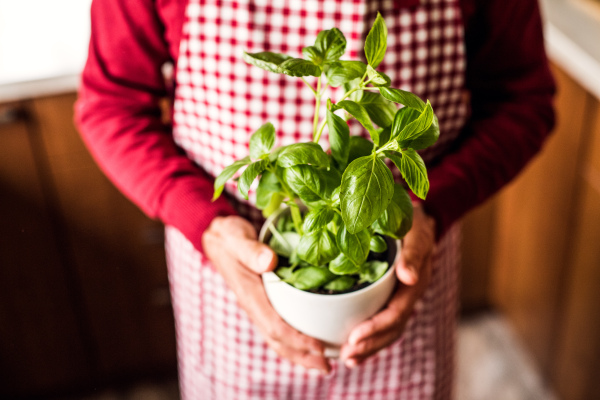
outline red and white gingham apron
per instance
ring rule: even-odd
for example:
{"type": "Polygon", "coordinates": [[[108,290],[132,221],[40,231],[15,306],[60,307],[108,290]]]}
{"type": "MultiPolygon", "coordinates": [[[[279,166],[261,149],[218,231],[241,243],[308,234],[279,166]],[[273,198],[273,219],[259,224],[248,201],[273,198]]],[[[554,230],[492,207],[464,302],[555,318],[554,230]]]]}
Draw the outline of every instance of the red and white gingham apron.
{"type": "MultiPolygon", "coordinates": [[[[465,121],[466,107],[462,101],[465,65],[462,21],[458,0],[385,1],[349,0],[189,0],[176,72],[176,96],[174,106],[174,139],[200,167],[215,175],[235,160],[247,156],[250,134],[267,120],[277,128],[278,145],[311,140],[314,99],[308,88],[298,79],[266,72],[242,61],[242,52],[273,51],[299,57],[303,46],[312,45],[319,30],[339,27],[348,40],[346,58],[356,59],[363,56],[362,43],[379,9],[384,17],[389,31],[387,54],[380,68],[392,78],[393,86],[410,90],[430,100],[439,118],[441,135],[437,144],[422,155],[428,162],[443,155],[465,121]]],[[[181,395],[184,400],[209,399],[229,400],[260,399],[445,399],[451,398],[457,285],[458,229],[453,227],[437,245],[432,282],[410,321],[402,338],[358,367],[348,370],[340,360],[333,361],[333,371],[327,376],[292,364],[271,350],[238,305],[234,295],[211,265],[178,230],[167,226],[167,255],[177,333],[181,395]]],[[[226,191],[240,213],[260,224],[260,214],[237,195],[234,184],[227,184],[226,191]]],[[[364,134],[358,124],[351,124],[351,134],[364,134]]],[[[339,98],[339,89],[329,89],[328,97],[339,98]]]]}

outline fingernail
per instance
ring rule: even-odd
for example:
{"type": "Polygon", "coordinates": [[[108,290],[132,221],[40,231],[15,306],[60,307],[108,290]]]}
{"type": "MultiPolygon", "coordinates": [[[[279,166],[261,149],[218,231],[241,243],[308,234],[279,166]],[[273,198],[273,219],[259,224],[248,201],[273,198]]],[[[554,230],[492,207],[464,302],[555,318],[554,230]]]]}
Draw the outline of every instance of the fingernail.
{"type": "Polygon", "coordinates": [[[410,265],[408,265],[406,266],[415,283],[418,281],[419,277],[418,273],[414,266],[410,265]]]}
{"type": "Polygon", "coordinates": [[[345,364],[347,368],[354,368],[357,364],[356,360],[351,358],[345,361],[345,364]]]}
{"type": "Polygon", "coordinates": [[[354,332],[352,333],[351,333],[348,339],[348,343],[352,345],[356,345],[359,341],[361,337],[360,332],[354,332]]]}
{"type": "Polygon", "coordinates": [[[266,250],[264,250],[259,254],[258,259],[258,265],[261,269],[263,271],[267,270],[272,259],[272,255],[270,251],[266,250]]]}

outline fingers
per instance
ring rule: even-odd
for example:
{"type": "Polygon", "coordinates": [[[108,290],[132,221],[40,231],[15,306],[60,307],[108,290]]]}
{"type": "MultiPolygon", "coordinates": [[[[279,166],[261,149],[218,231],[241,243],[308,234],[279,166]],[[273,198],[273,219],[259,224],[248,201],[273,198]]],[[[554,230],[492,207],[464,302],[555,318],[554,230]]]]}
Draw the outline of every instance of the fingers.
{"type": "Polygon", "coordinates": [[[384,309],[369,319],[361,323],[353,329],[349,336],[348,341],[349,345],[355,345],[369,337],[376,334],[393,328],[397,328],[401,323],[403,319],[407,319],[409,315],[403,315],[409,311],[409,306],[416,294],[415,288],[404,287],[397,290],[384,309]]]}
{"type": "Polygon", "coordinates": [[[211,224],[208,231],[203,236],[203,245],[205,252],[210,253],[215,248],[228,253],[232,256],[243,266],[258,274],[273,270],[277,264],[277,255],[265,244],[261,243],[256,240],[256,232],[253,226],[249,222],[239,216],[216,217],[211,224]]]}
{"type": "Polygon", "coordinates": [[[417,205],[414,209],[413,227],[405,237],[402,244],[401,256],[399,261],[395,266],[398,279],[403,283],[410,286],[417,284],[420,278],[420,273],[423,266],[432,253],[435,243],[435,223],[433,219],[425,214],[421,206],[417,205]]]}
{"type": "Polygon", "coordinates": [[[303,350],[298,350],[291,347],[287,346],[281,342],[271,340],[267,338],[268,345],[280,356],[289,360],[293,363],[301,365],[306,368],[311,369],[316,369],[326,374],[331,371],[331,366],[326,358],[321,354],[303,350]]]}

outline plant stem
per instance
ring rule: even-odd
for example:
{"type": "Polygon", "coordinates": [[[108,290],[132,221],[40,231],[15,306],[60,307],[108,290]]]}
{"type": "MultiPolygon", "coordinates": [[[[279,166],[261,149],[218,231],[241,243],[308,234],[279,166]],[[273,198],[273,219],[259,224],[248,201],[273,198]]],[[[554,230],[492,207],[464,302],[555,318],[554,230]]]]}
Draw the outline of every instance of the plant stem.
{"type": "MultiPolygon", "coordinates": [[[[364,72],[366,73],[362,76],[361,80],[358,85],[354,88],[345,93],[336,103],[338,103],[342,101],[355,92],[355,91],[364,89],[364,81],[367,76],[367,72],[364,72]]],[[[318,128],[316,136],[314,135],[313,134],[314,139],[313,142],[318,143],[319,140],[324,129],[326,122],[326,118],[324,118],[318,128]]]]}
{"type": "Polygon", "coordinates": [[[292,201],[288,202],[288,206],[290,206],[291,213],[293,222],[297,232],[301,235],[303,235],[303,231],[302,228],[303,222],[298,205],[292,200],[292,201]]]}
{"type": "MultiPolygon", "coordinates": [[[[315,92],[315,109],[313,125],[313,141],[316,137],[318,127],[319,115],[321,99],[322,94],[321,91],[321,77],[319,76],[317,83],[317,88],[315,92]]],[[[314,141],[318,143],[318,139],[314,141]]]]}
{"type": "Polygon", "coordinates": [[[316,92],[315,89],[303,78],[305,77],[300,77],[302,81],[306,84],[316,97],[317,94],[317,90],[316,92]]]}

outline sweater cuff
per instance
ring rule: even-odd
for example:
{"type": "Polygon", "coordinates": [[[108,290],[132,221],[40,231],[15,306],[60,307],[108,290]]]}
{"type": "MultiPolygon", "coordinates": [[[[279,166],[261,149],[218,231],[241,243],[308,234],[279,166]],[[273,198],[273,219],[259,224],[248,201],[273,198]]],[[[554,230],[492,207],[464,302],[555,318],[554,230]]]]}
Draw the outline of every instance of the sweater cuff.
{"type": "Polygon", "coordinates": [[[202,236],[215,217],[221,216],[236,215],[237,213],[223,196],[213,202],[206,199],[212,197],[212,192],[208,194],[205,187],[188,187],[182,189],[170,191],[169,195],[164,197],[162,208],[165,212],[161,217],[164,223],[172,226],[178,229],[193,245],[201,254],[205,254],[202,247],[202,236]]]}

